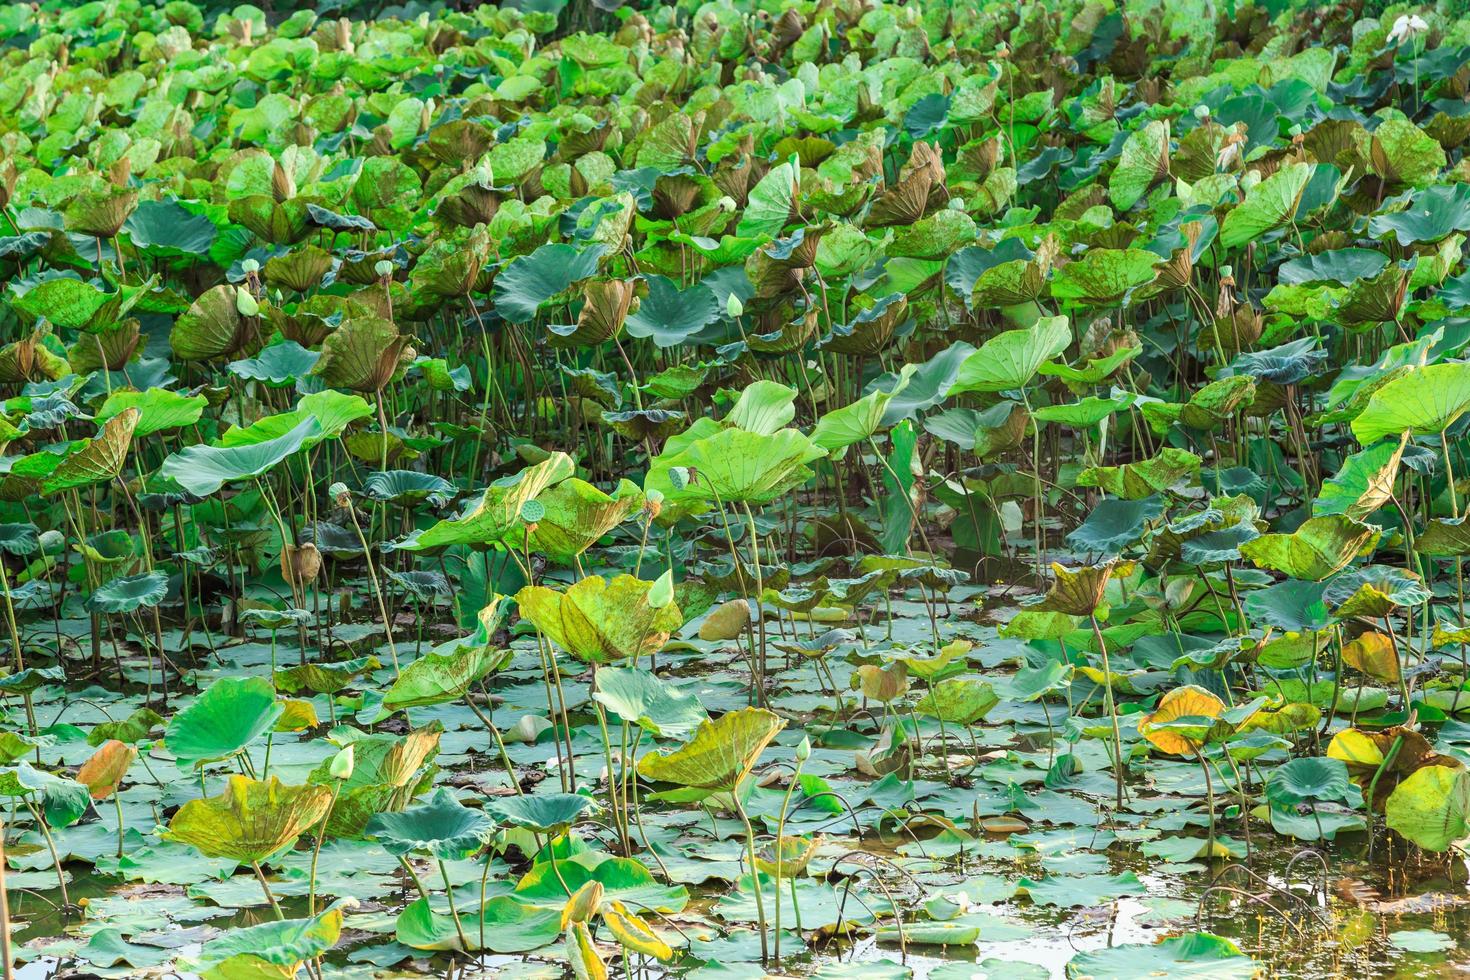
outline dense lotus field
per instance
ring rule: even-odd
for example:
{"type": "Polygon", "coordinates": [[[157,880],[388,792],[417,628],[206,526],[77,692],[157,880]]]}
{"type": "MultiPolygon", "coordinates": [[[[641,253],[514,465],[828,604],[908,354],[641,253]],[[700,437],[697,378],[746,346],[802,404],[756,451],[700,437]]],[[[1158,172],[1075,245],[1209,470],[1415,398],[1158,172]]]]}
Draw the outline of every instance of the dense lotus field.
{"type": "Polygon", "coordinates": [[[479,975],[506,978],[848,978],[1423,977],[1470,970],[1470,634],[1464,560],[1470,553],[1470,16],[1463,3],[1370,5],[1231,0],[684,0],[666,4],[533,0],[455,10],[342,2],[282,10],[137,0],[51,1],[0,7],[0,950],[5,975],[260,980],[479,975]]]}

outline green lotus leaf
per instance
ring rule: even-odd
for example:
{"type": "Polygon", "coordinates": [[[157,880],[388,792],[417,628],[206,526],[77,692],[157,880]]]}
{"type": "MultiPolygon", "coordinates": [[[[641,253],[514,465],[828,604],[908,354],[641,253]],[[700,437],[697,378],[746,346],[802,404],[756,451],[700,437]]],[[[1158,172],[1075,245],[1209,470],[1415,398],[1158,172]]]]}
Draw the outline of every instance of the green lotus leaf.
{"type": "Polygon", "coordinates": [[[1281,167],[1274,173],[1249,189],[1244,200],[1227,214],[1220,228],[1219,241],[1224,248],[1238,248],[1293,220],[1308,184],[1312,178],[1316,165],[1308,163],[1290,163],[1281,167]]]}
{"type": "Polygon", "coordinates": [[[626,722],[638,725],[655,736],[678,737],[686,735],[707,719],[707,713],[697,696],[673,688],[649,671],[635,667],[604,667],[597,672],[597,687],[592,696],[611,713],[626,722]]]}
{"type": "Polygon", "coordinates": [[[305,961],[315,959],[332,949],[341,937],[345,909],[356,906],[356,899],[338,900],[317,915],[302,919],[290,919],[237,928],[209,941],[204,947],[202,959],[207,962],[219,962],[242,956],[248,956],[275,966],[294,968],[305,961]]]}
{"type": "Polygon", "coordinates": [[[1146,528],[1164,514],[1164,500],[1159,496],[1150,496],[1134,500],[1118,499],[1106,499],[1096,505],[1081,525],[1067,536],[1067,541],[1081,551],[1106,556],[1114,556],[1138,543],[1146,528]]]}
{"type": "Polygon", "coordinates": [[[321,356],[320,352],[308,350],[295,340],[286,340],[265,346],[255,357],[232,361],[228,366],[230,373],[247,380],[259,381],[273,387],[293,386],[312,373],[321,356]]]}
{"type": "Polygon", "coordinates": [[[568,905],[567,888],[574,892],[591,883],[602,887],[602,903],[619,902],[632,903],[665,914],[676,914],[684,909],[689,897],[686,887],[661,885],[647,867],[636,859],[588,854],[586,860],[579,854],[553,868],[551,861],[542,861],[532,866],[516,885],[514,894],[518,900],[534,905],[547,905],[560,909],[568,905]]]}
{"type": "Polygon", "coordinates": [[[286,436],[296,429],[308,418],[315,418],[319,424],[319,429],[305,436],[301,447],[309,448],[341,434],[354,422],[368,418],[374,414],[373,407],[359,395],[329,390],[303,396],[293,411],[267,416],[247,426],[236,426],[225,431],[218,441],[219,447],[230,448],[259,444],[286,436]]]}
{"type": "Polygon", "coordinates": [[[988,340],[962,363],[948,394],[952,396],[965,392],[993,392],[1022,389],[1030,384],[1043,364],[1062,353],[1072,341],[1072,333],[1067,316],[1042,317],[1031,328],[1004,332],[988,340]]]}
{"type": "Polygon", "coordinates": [[[657,653],[683,621],[677,606],[671,602],[658,606],[651,605],[654,583],[624,573],[609,580],[596,575],[584,578],[562,592],[542,586],[528,586],[515,595],[523,617],[532,622],[540,632],[559,647],[586,663],[604,664],[620,661],[635,662],[640,655],[657,653]]]}
{"type": "Polygon", "coordinates": [[[331,805],[331,791],[324,787],[311,785],[289,786],[273,775],[261,782],[241,775],[230,775],[224,792],[218,796],[189,800],[177,811],[161,835],[164,840],[190,845],[207,857],[224,858],[244,864],[257,863],[293,844],[302,833],[321,823],[331,805]]]}
{"type": "Polygon", "coordinates": [[[1343,568],[1358,555],[1370,550],[1377,542],[1381,532],[1377,527],[1361,523],[1343,514],[1330,514],[1309,519],[1289,534],[1266,534],[1239,546],[1242,556],[1249,559],[1258,567],[1281,572],[1291,577],[1311,581],[1322,581],[1343,568]]]}
{"type": "Polygon", "coordinates": [[[1385,804],[1386,825],[1412,843],[1428,851],[1441,852],[1470,835],[1470,773],[1459,763],[1452,765],[1426,765],[1402,780],[1389,795],[1385,804]]]}
{"type": "Polygon", "coordinates": [[[748,201],[736,230],[737,236],[745,238],[778,238],[786,225],[796,218],[796,201],[799,189],[799,167],[794,161],[789,160],[769,170],[750,191],[748,201]]]}
{"type": "Polygon", "coordinates": [[[182,769],[199,768],[206,764],[232,758],[245,750],[253,741],[272,727],[284,710],[269,681],[258,677],[224,677],[215,681],[187,707],[177,713],[169,722],[165,737],[165,744],[182,769]]]}
{"type": "Polygon", "coordinates": [[[1400,436],[1405,430],[1415,435],[1438,435],[1462,416],[1470,406],[1470,362],[1449,362],[1425,366],[1396,378],[1374,391],[1363,411],[1352,422],[1353,433],[1361,444],[1367,445],[1387,436],[1400,436]]]}
{"type": "Polygon", "coordinates": [[[914,710],[948,723],[970,726],[980,721],[998,704],[1000,700],[991,684],[986,681],[973,678],[956,677],[940,681],[931,686],[929,690],[914,706],[914,710]]]}
{"type": "Polygon", "coordinates": [[[160,388],[150,388],[145,391],[118,390],[109,395],[96,416],[97,421],[104,422],[120,415],[129,408],[136,408],[140,414],[133,436],[138,438],[158,432],[194,425],[199,421],[207,404],[207,399],[201,395],[188,396],[160,388]]]}
{"type": "Polygon", "coordinates": [[[456,544],[473,544],[486,545],[504,540],[514,532],[523,529],[522,510],[525,503],[536,499],[553,486],[573,476],[576,468],[571,458],[564,453],[556,452],[512,476],[496,481],[486,488],[479,502],[458,517],[440,521],[420,534],[415,542],[403,544],[405,548],[424,549],[456,544]]]}
{"type": "Polygon", "coordinates": [[[670,500],[691,500],[713,503],[716,499],[728,503],[763,504],[776,499],[810,479],[812,473],[806,464],[825,455],[825,451],[796,429],[783,429],[768,435],[729,427],[699,438],[671,453],[676,447],[672,438],[650,469],[645,489],[657,488],[670,500]],[[676,489],[668,474],[676,467],[697,472],[697,481],[676,489]]]}
{"type": "Polygon", "coordinates": [[[1247,980],[1260,974],[1260,965],[1228,939],[1205,932],[1192,932],[1167,938],[1156,944],[1132,943],[1076,954],[1066,964],[1066,976],[1071,980],[1126,980],[1146,976],[1190,977],[1199,980],[1247,980]]]}
{"type": "Polygon", "coordinates": [[[528,255],[517,258],[496,276],[494,297],[496,309],[508,320],[515,323],[524,323],[533,320],[542,306],[568,290],[575,284],[596,274],[606,248],[598,244],[581,250],[565,243],[548,243],[528,255]]]}
{"type": "Polygon", "coordinates": [[[638,763],[638,773],[651,781],[672,783],[679,786],[714,791],[734,791],[753,767],[764,749],[785,725],[785,721],[766,709],[748,707],[722,715],[717,720],[701,723],[692,740],[669,754],[646,754],[638,763]]]}
{"type": "Polygon", "coordinates": [[[407,905],[397,918],[396,940],[405,946],[425,950],[460,950],[460,933],[471,946],[469,951],[478,950],[483,937],[483,948],[499,954],[523,953],[545,946],[562,936],[561,910],[527,905],[506,894],[488,900],[478,914],[461,912],[458,929],[449,915],[435,912],[424,898],[407,905]]]}
{"type": "Polygon", "coordinates": [[[422,853],[441,861],[465,859],[481,848],[493,825],[486,813],[463,806],[450,788],[440,787],[423,803],[398,812],[379,813],[370,819],[364,829],[364,833],[395,855],[422,853]]]}
{"type": "Polygon", "coordinates": [[[204,445],[189,446],[169,456],[160,467],[160,472],[175,481],[187,491],[197,497],[206,497],[218,491],[227,483],[259,477],[268,472],[281,462],[307,446],[308,442],[322,433],[322,426],[316,417],[309,415],[284,434],[264,441],[227,447],[204,445]]]}
{"type": "Polygon", "coordinates": [[[157,606],[167,595],[168,577],[159,570],[141,574],[115,578],[99,586],[87,599],[88,610],[107,614],[133,613],[142,608],[157,606]]]}
{"type": "Polygon", "coordinates": [[[1358,615],[1381,620],[1397,607],[1412,607],[1428,601],[1431,595],[1419,577],[1399,569],[1380,565],[1370,565],[1353,569],[1333,579],[1324,595],[1324,600],[1334,607],[1335,615],[1344,619],[1358,615]]]}
{"type": "Polygon", "coordinates": [[[363,495],[375,500],[410,505],[426,501],[436,506],[442,506],[450,501],[458,493],[458,489],[453,483],[435,474],[406,470],[390,470],[370,473],[363,481],[363,495]]]}
{"type": "Polygon", "coordinates": [[[869,440],[883,428],[888,403],[903,390],[916,370],[916,365],[905,364],[901,367],[896,384],[888,390],[878,389],[840,408],[825,413],[818,421],[810,436],[811,442],[829,453],[869,440]]]}
{"type": "Polygon", "coordinates": [[[681,290],[676,282],[664,276],[652,274],[645,278],[647,293],[636,310],[627,317],[625,328],[628,335],[635,338],[650,338],[660,348],[676,347],[690,342],[691,338],[718,320],[721,312],[714,293],[706,286],[698,284],[681,290]]]}
{"type": "Polygon", "coordinates": [[[196,214],[175,200],[142,200],[124,223],[122,228],[134,248],[155,259],[199,259],[208,255],[219,233],[213,221],[204,214],[196,214]]]}
{"type": "Polygon", "coordinates": [[[1369,233],[1376,238],[1394,237],[1402,246],[1437,242],[1457,232],[1470,232],[1470,184],[1460,183],[1438,184],[1414,194],[1403,210],[1373,216],[1369,222],[1369,233]]]}
{"type": "Polygon", "coordinates": [[[439,704],[462,699],[480,680],[508,664],[511,651],[492,649],[489,644],[471,646],[447,653],[429,651],[405,667],[383,698],[382,710],[385,714],[408,708],[439,704]]]}
{"type": "Polygon", "coordinates": [[[484,811],[500,824],[541,834],[559,834],[590,809],[596,810],[599,805],[593,798],[576,793],[546,793],[542,794],[499,797],[486,800],[484,811]]]}
{"type": "Polygon", "coordinates": [[[69,827],[87,813],[93,802],[88,787],[76,780],[33,768],[28,762],[21,762],[13,769],[0,770],[0,796],[23,797],[37,804],[47,825],[58,830],[69,827]]]}

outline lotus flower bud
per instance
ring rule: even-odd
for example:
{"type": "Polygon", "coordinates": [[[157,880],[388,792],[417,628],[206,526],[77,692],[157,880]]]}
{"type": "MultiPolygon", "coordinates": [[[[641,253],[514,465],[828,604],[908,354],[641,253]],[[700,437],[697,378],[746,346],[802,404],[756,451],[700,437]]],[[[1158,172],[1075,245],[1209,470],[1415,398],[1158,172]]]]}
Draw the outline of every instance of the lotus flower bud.
{"type": "Polygon", "coordinates": [[[727,315],[733,318],[741,316],[744,311],[743,304],[739,298],[733,292],[727,297],[726,309],[727,315]]]}
{"type": "Polygon", "coordinates": [[[236,304],[238,313],[245,317],[253,317],[259,315],[259,304],[255,297],[246,289],[239,289],[236,293],[236,304]]]}
{"type": "Polygon", "coordinates": [[[796,746],[795,758],[798,763],[803,763],[810,757],[811,751],[811,745],[808,737],[803,737],[802,741],[796,746]]]}
{"type": "Polygon", "coordinates": [[[353,772],[355,759],[354,746],[349,744],[338,752],[333,758],[329,767],[329,773],[335,779],[344,781],[350,778],[353,772]]]}

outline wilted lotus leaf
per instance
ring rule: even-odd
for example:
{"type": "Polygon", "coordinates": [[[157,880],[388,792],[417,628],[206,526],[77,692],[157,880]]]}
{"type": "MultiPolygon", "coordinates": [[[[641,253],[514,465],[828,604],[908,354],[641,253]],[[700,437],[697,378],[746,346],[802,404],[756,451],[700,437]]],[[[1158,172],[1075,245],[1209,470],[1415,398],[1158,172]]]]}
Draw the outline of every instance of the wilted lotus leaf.
{"type": "Polygon", "coordinates": [[[632,307],[638,283],[633,280],[593,280],[583,287],[583,305],[576,324],[569,327],[550,327],[552,345],[562,347],[584,347],[597,345],[616,337],[620,333],[632,307]]]}
{"type": "Polygon", "coordinates": [[[1163,752],[1179,755],[1194,755],[1208,739],[1209,732],[1214,723],[1225,711],[1225,704],[1211,692],[1193,685],[1184,685],[1170,691],[1161,698],[1156,709],[1139,721],[1138,728],[1147,740],[1163,752]]]}
{"type": "Polygon", "coordinates": [[[692,740],[669,754],[646,754],[638,763],[638,772],[647,779],[698,789],[733,791],[750,771],[762,751],[785,725],[784,721],[772,712],[760,708],[748,707],[724,714],[714,721],[701,724],[692,740]]]}
{"type": "Polygon", "coordinates": [[[1412,773],[1428,765],[1456,765],[1455,757],[1439,754],[1422,733],[1399,726],[1376,731],[1348,728],[1335,734],[1327,748],[1327,757],[1344,761],[1354,782],[1366,791],[1376,775],[1379,783],[1373,788],[1374,799],[1370,802],[1375,810],[1381,810],[1385,799],[1397,784],[1412,773]],[[1389,752],[1394,752],[1392,760],[1388,761],[1389,752]]]}
{"type": "Polygon", "coordinates": [[[263,343],[261,323],[256,302],[247,291],[229,284],[221,284],[203,292],[174,324],[169,339],[175,357],[183,361],[199,361],[253,355],[263,343]],[[248,315],[242,310],[252,310],[248,315]]]}
{"type": "Polygon", "coordinates": [[[476,683],[505,665],[511,657],[511,651],[494,649],[486,644],[463,647],[448,653],[429,651],[404,668],[383,698],[382,710],[385,714],[408,708],[445,703],[464,697],[476,683]]]}
{"type": "Polygon", "coordinates": [[[1111,576],[1116,563],[1109,562],[1101,565],[1080,566],[1072,570],[1054,562],[1051,567],[1055,578],[1049,591],[1041,601],[1030,606],[1029,610],[1035,612],[1054,612],[1090,618],[1102,602],[1105,588],[1111,576]]]}
{"type": "Polygon", "coordinates": [[[392,321],[372,315],[360,315],[347,318],[339,328],[327,336],[322,345],[322,355],[311,372],[329,386],[363,392],[377,392],[402,373],[415,356],[412,337],[403,335],[392,321]]]}
{"type": "Polygon", "coordinates": [[[231,775],[223,795],[190,800],[179,809],[161,835],[164,839],[193,846],[207,857],[231,859],[241,863],[257,863],[290,845],[305,831],[321,823],[331,805],[331,791],[323,786],[306,785],[294,786],[284,784],[274,775],[260,782],[241,775],[231,775]]]}
{"type": "MultiPolygon", "coordinates": [[[[86,372],[105,368],[110,371],[121,371],[131,360],[138,350],[141,339],[141,326],[138,319],[131,317],[115,323],[81,331],[77,339],[67,350],[67,361],[75,372],[86,372]]],[[[36,356],[38,363],[44,356],[38,349],[36,356]]]]}
{"type": "Polygon", "coordinates": [[[87,787],[94,800],[103,800],[115,792],[138,753],[132,745],[114,739],[104,742],[78,771],[76,780],[87,787]]]}
{"type": "Polygon", "coordinates": [[[1241,554],[1255,563],[1257,567],[1270,569],[1298,579],[1322,581],[1343,568],[1356,556],[1370,549],[1377,541],[1382,532],[1377,527],[1360,523],[1344,515],[1335,514],[1311,518],[1289,534],[1265,534],[1240,546],[1241,554]]]}
{"type": "Polygon", "coordinates": [[[325,275],[332,268],[332,255],[313,245],[308,245],[285,254],[276,256],[266,262],[263,270],[266,281],[273,286],[282,287],[297,292],[304,292],[319,285],[325,275]]]}
{"type": "Polygon", "coordinates": [[[1151,283],[1157,274],[1158,255],[1145,249],[1089,249],[1081,259],[1060,266],[1051,283],[1051,293],[1057,299],[1096,307],[1117,305],[1125,301],[1132,292],[1151,283]]]}
{"type": "Polygon", "coordinates": [[[85,191],[72,199],[65,211],[65,228],[101,239],[115,238],[137,206],[140,192],[135,188],[125,188],[110,187],[100,191],[85,191]]]}
{"type": "Polygon", "coordinates": [[[1179,486],[1194,486],[1198,484],[1201,464],[1200,457],[1185,450],[1165,446],[1158,455],[1142,461],[1112,466],[1091,467],[1079,474],[1077,481],[1079,486],[1093,486],[1125,499],[1137,499],[1164,492],[1179,486]]]}
{"type": "MultiPolygon", "coordinates": [[[[530,549],[559,564],[569,565],[602,537],[645,505],[645,497],[637,485],[626,479],[621,480],[611,495],[580,479],[571,478],[549,488],[534,499],[544,508],[530,536],[530,549]]],[[[524,541],[506,540],[509,547],[524,546],[524,541]]]]}
{"type": "Polygon", "coordinates": [[[1369,565],[1346,572],[1333,579],[1324,594],[1324,600],[1334,607],[1334,614],[1340,618],[1359,616],[1382,618],[1399,606],[1412,607],[1429,600],[1432,595],[1418,576],[1398,568],[1381,565],[1369,565]]]}
{"type": "Polygon", "coordinates": [[[858,667],[851,681],[852,686],[860,690],[865,699],[887,704],[906,693],[909,687],[906,664],[899,661],[886,666],[869,664],[858,667]]]}
{"type": "Polygon", "coordinates": [[[739,638],[752,620],[751,605],[745,598],[737,598],[726,601],[711,611],[701,625],[699,631],[699,638],[708,641],[723,641],[739,638]]]}
{"type": "Polygon", "coordinates": [[[1397,682],[1401,674],[1397,648],[1391,637],[1383,633],[1369,631],[1342,645],[1342,659],[1344,663],[1379,680],[1397,682]]]}
{"type": "Polygon", "coordinates": [[[821,340],[820,345],[822,349],[853,356],[874,356],[884,350],[908,314],[908,300],[901,293],[891,293],[860,312],[847,323],[834,325],[831,333],[821,340]]]}
{"type": "Polygon", "coordinates": [[[1346,458],[1336,475],[1324,481],[1312,508],[1315,515],[1341,513],[1356,520],[1363,520],[1393,499],[1394,487],[1408,439],[1406,431],[1397,442],[1384,440],[1346,458]]]}
{"type": "Polygon", "coordinates": [[[40,481],[40,492],[44,495],[51,495],[78,488],[107,482],[117,477],[121,471],[142,413],[136,408],[128,408],[105,423],[96,437],[88,442],[79,450],[66,457],[40,481]]]}
{"type": "Polygon", "coordinates": [[[602,920],[618,943],[627,950],[663,961],[673,960],[674,952],[667,942],[641,918],[629,911],[621,901],[611,901],[601,911],[602,920]]]}
{"type": "Polygon", "coordinates": [[[649,603],[655,583],[624,574],[610,580],[594,575],[583,579],[561,592],[542,586],[528,586],[515,595],[523,617],[531,621],[544,636],[575,657],[589,663],[604,664],[624,660],[632,662],[640,655],[657,653],[683,620],[677,606],[671,602],[655,607],[649,603]]]}
{"type": "Polygon", "coordinates": [[[1109,180],[1109,192],[1113,205],[1123,211],[1128,210],[1155,184],[1169,175],[1170,130],[1168,120],[1155,120],[1132,132],[1124,143],[1118,162],[1109,180]]]}
{"type": "Polygon", "coordinates": [[[334,694],[350,686],[355,681],[381,666],[377,656],[366,656],[336,663],[311,663],[278,668],[273,676],[276,688],[287,693],[295,693],[301,691],[334,694]]]}
{"type": "Polygon", "coordinates": [[[486,488],[480,501],[459,517],[440,521],[422,533],[415,542],[405,543],[404,548],[423,549],[458,544],[487,545],[501,541],[515,531],[523,532],[522,510],[525,503],[536,499],[549,488],[572,476],[576,469],[574,462],[566,453],[554,452],[542,460],[509,477],[498,480],[486,488]]]}
{"type": "Polygon", "coordinates": [[[340,783],[341,789],[327,824],[328,834],[352,838],[360,837],[369,819],[379,813],[401,810],[430,785],[437,770],[432,761],[438,750],[443,726],[435,723],[402,736],[376,734],[363,736],[353,740],[354,768],[345,781],[339,780],[330,772],[331,758],[321,764],[308,776],[309,782],[326,790],[340,783]]]}
{"type": "Polygon", "coordinates": [[[940,681],[931,686],[928,692],[914,706],[916,711],[948,723],[970,726],[980,721],[998,704],[1000,699],[989,682],[975,678],[957,677],[940,681]]]}

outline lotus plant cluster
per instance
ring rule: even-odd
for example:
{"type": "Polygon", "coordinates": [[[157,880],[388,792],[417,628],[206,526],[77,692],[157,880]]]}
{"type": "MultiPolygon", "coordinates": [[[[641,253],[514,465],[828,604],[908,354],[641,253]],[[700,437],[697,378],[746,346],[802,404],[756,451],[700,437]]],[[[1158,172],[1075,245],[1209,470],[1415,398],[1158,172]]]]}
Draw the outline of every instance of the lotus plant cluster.
{"type": "Polygon", "coordinates": [[[1470,835],[1470,482],[1470,13],[1462,3],[1151,0],[620,0],[388,5],[46,0],[0,8],[0,958],[3,975],[252,977],[1037,977],[1447,975],[1470,965],[1464,855],[1470,835]]]}

